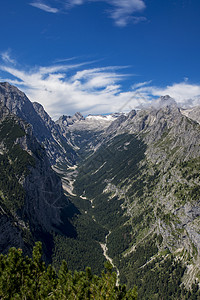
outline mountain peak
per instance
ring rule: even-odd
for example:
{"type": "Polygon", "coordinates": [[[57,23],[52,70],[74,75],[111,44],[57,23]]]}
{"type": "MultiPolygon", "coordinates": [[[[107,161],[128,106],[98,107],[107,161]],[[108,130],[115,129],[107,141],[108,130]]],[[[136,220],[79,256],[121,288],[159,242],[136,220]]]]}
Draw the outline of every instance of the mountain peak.
{"type": "Polygon", "coordinates": [[[78,121],[85,120],[85,119],[81,113],[80,112],[76,112],[73,116],[69,116],[63,115],[56,121],[56,124],[68,126],[73,124],[78,121]]]}
{"type": "Polygon", "coordinates": [[[80,112],[76,112],[72,118],[76,119],[80,121],[80,120],[84,120],[85,119],[81,113],[80,112]]]}
{"type": "Polygon", "coordinates": [[[174,99],[168,95],[164,95],[166,96],[162,96],[159,98],[163,100],[161,101],[168,101],[170,99],[174,99]]]}
{"type": "Polygon", "coordinates": [[[18,90],[16,86],[14,86],[7,82],[2,82],[1,81],[0,86],[5,88],[6,89],[13,89],[18,90]]]}
{"type": "Polygon", "coordinates": [[[169,106],[173,106],[177,107],[177,103],[176,102],[173,98],[168,95],[164,95],[166,96],[162,96],[158,99],[153,102],[152,106],[157,109],[158,109],[169,106]]]}

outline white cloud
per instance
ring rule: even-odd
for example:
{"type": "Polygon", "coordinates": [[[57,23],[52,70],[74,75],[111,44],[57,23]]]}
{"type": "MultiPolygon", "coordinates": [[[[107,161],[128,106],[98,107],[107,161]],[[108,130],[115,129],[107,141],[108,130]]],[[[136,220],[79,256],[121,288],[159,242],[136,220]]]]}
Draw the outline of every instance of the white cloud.
{"type": "MultiPolygon", "coordinates": [[[[109,113],[119,111],[125,100],[133,98],[133,93],[123,93],[120,83],[126,75],[124,74],[120,74],[120,70],[125,67],[116,67],[88,68],[83,70],[83,67],[86,63],[69,65],[66,64],[50,66],[46,67],[38,67],[33,69],[28,72],[21,68],[17,68],[14,66],[0,65],[0,70],[10,75],[15,79],[1,78],[2,81],[7,81],[17,86],[26,93],[31,101],[36,101],[42,104],[51,116],[55,119],[64,114],[73,114],[77,111],[81,111],[84,115],[91,113],[97,114],[102,113],[109,113]]],[[[127,108],[129,112],[131,108],[127,108]]]]}
{"type": "Polygon", "coordinates": [[[53,2],[56,8],[51,7],[50,5],[44,4],[44,2],[38,1],[29,4],[33,6],[43,10],[47,12],[56,13],[67,10],[71,9],[75,6],[77,5],[81,5],[87,2],[106,2],[110,7],[109,11],[108,12],[110,16],[114,21],[117,26],[122,27],[126,26],[127,24],[131,22],[135,24],[140,22],[146,20],[146,18],[141,16],[135,16],[136,13],[141,12],[146,8],[146,6],[144,0],[63,0],[59,1],[55,0],[50,1],[53,2]]]}
{"type": "Polygon", "coordinates": [[[46,12],[53,13],[58,13],[59,11],[59,9],[55,8],[52,7],[41,2],[33,2],[29,4],[32,6],[38,8],[46,12]]]}
{"type": "Polygon", "coordinates": [[[169,95],[173,98],[175,99],[179,106],[184,107],[199,105],[200,105],[200,85],[198,84],[191,84],[187,82],[189,81],[185,81],[178,83],[174,83],[165,87],[162,88],[154,86],[144,87],[137,89],[138,92],[144,95],[144,97],[149,98],[153,96],[160,96],[169,95]]]}
{"type": "MultiPolygon", "coordinates": [[[[28,71],[22,68],[17,68],[16,65],[12,65],[4,60],[0,66],[0,70],[4,76],[7,72],[7,78],[0,78],[1,81],[7,81],[17,86],[26,93],[31,101],[36,101],[42,104],[49,114],[56,120],[61,114],[71,115],[78,111],[85,115],[90,114],[100,114],[117,112],[121,111],[128,112],[132,109],[150,105],[155,98],[168,94],[176,100],[179,105],[184,106],[189,106],[200,105],[200,85],[196,84],[190,84],[187,82],[176,83],[162,88],[151,85],[151,81],[147,81],[133,84],[131,91],[124,91],[122,87],[122,82],[127,76],[122,71],[123,67],[114,66],[97,68],[86,68],[87,62],[74,64],[62,64],[35,68],[28,71]]],[[[3,54],[0,55],[3,59],[3,54]]]]}

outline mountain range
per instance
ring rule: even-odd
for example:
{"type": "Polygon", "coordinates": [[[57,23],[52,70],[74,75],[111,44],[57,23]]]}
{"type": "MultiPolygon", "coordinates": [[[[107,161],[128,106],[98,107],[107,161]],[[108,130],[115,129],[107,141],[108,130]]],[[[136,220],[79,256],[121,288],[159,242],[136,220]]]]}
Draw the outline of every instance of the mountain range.
{"type": "Polygon", "coordinates": [[[70,268],[81,270],[88,265],[98,274],[102,268],[105,260],[110,260],[121,283],[125,283],[130,287],[137,286],[140,299],[177,299],[182,295],[186,295],[189,288],[196,288],[200,279],[200,133],[200,107],[181,109],[170,96],[164,96],[155,101],[154,105],[141,110],[132,110],[129,114],[119,113],[102,116],[91,116],[83,117],[79,112],[72,116],[61,116],[55,123],[39,103],[33,103],[17,88],[7,83],[0,83],[0,148],[1,170],[0,197],[0,249],[4,254],[11,245],[22,248],[29,255],[35,240],[42,240],[46,262],[52,261],[55,267],[59,265],[62,259],[66,259],[70,268]]]}

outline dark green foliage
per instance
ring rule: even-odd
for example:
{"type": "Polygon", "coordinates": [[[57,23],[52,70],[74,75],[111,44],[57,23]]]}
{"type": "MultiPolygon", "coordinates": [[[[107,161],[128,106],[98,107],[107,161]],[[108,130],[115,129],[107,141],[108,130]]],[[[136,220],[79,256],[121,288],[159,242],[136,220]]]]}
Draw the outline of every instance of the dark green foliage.
{"type": "Polygon", "coordinates": [[[86,214],[81,214],[73,218],[73,225],[76,229],[77,235],[76,239],[68,238],[64,236],[56,235],[54,238],[54,242],[55,246],[54,248],[53,263],[55,267],[59,266],[62,260],[68,260],[68,265],[71,270],[83,270],[87,266],[92,267],[95,274],[100,274],[101,270],[102,270],[105,259],[102,254],[102,250],[100,246],[99,242],[104,242],[107,231],[99,225],[90,217],[86,214]]]}
{"type": "Polygon", "coordinates": [[[174,192],[175,196],[182,201],[182,204],[185,204],[186,201],[194,201],[199,199],[200,189],[199,181],[200,167],[200,158],[199,157],[186,161],[179,164],[179,168],[181,172],[183,177],[187,180],[187,183],[183,185],[178,185],[174,192]]]}
{"type": "Polygon", "coordinates": [[[26,134],[25,132],[17,122],[14,118],[10,118],[10,117],[6,119],[0,124],[0,140],[5,142],[6,146],[8,147],[12,146],[17,137],[18,139],[26,134]]]}
{"type": "Polygon", "coordinates": [[[121,260],[122,263],[125,267],[127,262],[129,266],[129,269],[135,270],[142,267],[143,266],[158,252],[157,243],[157,236],[156,234],[150,239],[149,239],[142,243],[137,246],[136,247],[132,254],[125,258],[121,260]]]}
{"type": "Polygon", "coordinates": [[[179,261],[175,261],[172,256],[171,258],[167,259],[163,261],[159,259],[151,264],[146,266],[146,270],[145,268],[139,270],[137,276],[142,278],[142,282],[139,278],[137,281],[140,285],[139,289],[140,291],[141,299],[152,299],[153,295],[157,295],[157,299],[179,299],[181,289],[180,286],[182,277],[185,269],[179,261]]]}
{"type": "Polygon", "coordinates": [[[123,200],[119,200],[117,196],[108,200],[107,195],[103,194],[96,197],[94,203],[94,207],[93,211],[96,219],[100,224],[109,230],[115,229],[125,223],[128,219],[126,216],[123,216],[123,211],[121,207],[121,205],[123,202],[123,200]]]}
{"type": "MultiPolygon", "coordinates": [[[[109,143],[103,144],[95,154],[88,158],[82,166],[74,184],[75,192],[79,195],[86,195],[88,199],[94,199],[94,207],[92,211],[97,222],[109,230],[120,226],[125,223],[128,218],[124,216],[124,213],[121,207],[125,199],[120,199],[116,196],[111,198],[108,193],[104,194],[103,191],[107,184],[107,179],[113,178],[112,183],[117,184],[127,179],[127,173],[130,178],[134,176],[138,176],[139,169],[138,164],[144,157],[146,146],[143,142],[137,139],[134,135],[124,134],[116,137],[109,143]],[[94,171],[98,170],[98,172],[94,171]]],[[[142,183],[140,189],[142,188],[142,183]]]]}
{"type": "Polygon", "coordinates": [[[89,205],[88,201],[84,199],[74,200],[71,196],[70,200],[75,203],[82,213],[73,218],[72,222],[77,231],[77,235],[76,239],[70,239],[63,236],[56,236],[54,241],[55,245],[53,263],[55,266],[60,264],[63,259],[67,260],[69,267],[73,270],[75,269],[80,270],[85,268],[85,266],[91,266],[95,274],[99,274],[103,267],[105,260],[102,249],[99,243],[105,243],[105,236],[109,233],[108,229],[117,230],[113,231],[115,242],[119,247],[125,249],[127,246],[127,239],[130,240],[130,236],[127,231],[128,227],[126,226],[120,229],[120,234],[122,237],[122,244],[117,242],[116,237],[118,234],[118,227],[122,225],[128,218],[123,217],[123,211],[120,206],[122,202],[117,199],[117,197],[108,201],[105,194],[103,198],[101,195],[100,201],[93,202],[94,208],[89,205]],[[123,234],[127,235],[124,240],[123,234]],[[95,220],[91,217],[94,216],[95,220]]]}
{"type": "Polygon", "coordinates": [[[104,264],[105,260],[102,254],[102,250],[99,243],[96,241],[91,239],[83,240],[76,238],[77,239],[65,238],[67,237],[57,235],[54,239],[55,247],[54,246],[53,264],[57,270],[63,260],[67,260],[69,268],[72,270],[79,270],[77,271],[83,270],[87,266],[92,268],[95,274],[100,274],[104,264]]]}
{"type": "Polygon", "coordinates": [[[62,260],[67,260],[69,268],[72,270],[83,270],[87,266],[92,267],[94,274],[100,274],[104,264],[105,260],[102,249],[99,242],[105,242],[105,235],[109,232],[96,222],[89,213],[86,213],[91,209],[91,205],[90,201],[76,197],[69,196],[70,201],[77,207],[77,211],[79,212],[70,219],[72,224],[76,231],[76,237],[72,238],[67,237],[63,235],[54,235],[53,265],[54,265],[56,269],[61,265],[62,260]]]}
{"type": "Polygon", "coordinates": [[[28,175],[30,166],[34,166],[35,162],[34,158],[21,148],[19,144],[15,144],[16,139],[24,136],[25,134],[24,130],[18,124],[14,119],[8,118],[0,124],[0,138],[2,142],[3,142],[7,149],[4,154],[0,154],[0,193],[1,201],[7,209],[13,211],[17,211],[17,209],[21,208],[24,202],[25,192],[22,186],[18,180],[24,176],[28,175]]]}
{"type": "MultiPolygon", "coordinates": [[[[53,259],[54,266],[59,265],[62,259],[66,259],[70,268],[79,270],[83,269],[87,266],[91,266],[96,274],[100,274],[105,260],[102,249],[100,246],[99,242],[104,243],[105,241],[105,237],[108,233],[108,230],[116,228],[116,236],[117,234],[117,228],[126,222],[128,218],[124,216],[121,207],[123,200],[119,200],[118,197],[113,198],[108,201],[108,196],[102,193],[106,183],[102,181],[107,170],[104,175],[104,169],[98,176],[92,175],[92,176],[85,174],[85,168],[81,175],[80,181],[79,178],[76,185],[76,193],[80,195],[86,195],[89,200],[85,199],[81,199],[78,197],[69,197],[73,204],[74,203],[81,213],[75,218],[72,221],[77,231],[77,239],[70,239],[63,236],[56,236],[54,241],[55,243],[55,249],[53,259]],[[89,202],[95,197],[94,203],[89,202]]],[[[124,238],[122,248],[127,248],[127,240],[124,238]]],[[[97,156],[98,164],[101,164],[101,157],[97,156]]],[[[90,162],[87,167],[91,167],[90,162]]],[[[127,239],[131,237],[127,235],[127,239]]]]}
{"type": "Polygon", "coordinates": [[[120,135],[114,138],[110,143],[106,143],[101,146],[97,152],[87,159],[80,170],[79,175],[75,183],[75,188],[76,192],[81,195],[85,189],[85,193],[89,195],[97,195],[102,189],[105,184],[101,181],[106,178],[114,178],[112,183],[117,183],[122,181],[128,177],[126,176],[132,177],[137,174],[138,170],[138,164],[144,157],[144,153],[146,149],[146,145],[141,141],[133,135],[125,134],[124,135],[120,135]],[[99,169],[99,170],[96,174],[94,171],[99,169]],[[94,186],[95,183],[96,189],[94,186]]]}
{"type": "Polygon", "coordinates": [[[132,227],[129,225],[124,225],[114,230],[113,230],[109,236],[107,246],[109,250],[108,253],[110,257],[114,257],[118,256],[119,257],[129,246],[132,240],[132,234],[131,236],[132,227]]]}
{"type": "MultiPolygon", "coordinates": [[[[139,162],[144,158],[144,153],[146,149],[146,145],[134,135],[125,134],[116,137],[109,143],[105,143],[96,153],[86,160],[81,169],[75,183],[75,192],[79,195],[85,195],[89,199],[93,199],[93,208],[88,209],[89,214],[93,214],[97,222],[111,232],[107,239],[108,255],[114,259],[115,264],[119,267],[120,260],[122,259],[122,253],[128,249],[133,242],[135,238],[132,231],[132,226],[128,225],[124,225],[129,219],[122,208],[125,199],[114,196],[108,193],[103,193],[104,189],[107,185],[110,182],[117,185],[120,183],[123,188],[123,180],[127,180],[127,175],[134,183],[127,193],[128,198],[136,192],[140,197],[143,193],[144,182],[150,181],[150,186],[155,183],[152,181],[158,176],[158,172],[153,175],[147,180],[146,175],[138,181],[138,177],[140,172],[139,162]]],[[[144,219],[148,218],[142,214],[140,222],[145,225],[144,219]]],[[[152,253],[157,252],[157,246],[154,252],[154,247],[150,244],[151,251],[148,252],[152,253]]],[[[140,220],[135,220],[137,225],[140,220]]],[[[133,222],[133,228],[135,227],[135,222],[133,222]]],[[[149,214],[151,212],[149,208],[149,214]]]]}
{"type": "MultiPolygon", "coordinates": [[[[157,300],[164,299],[188,299],[188,292],[181,283],[185,268],[180,261],[176,260],[173,256],[163,259],[163,257],[158,256],[158,246],[162,244],[162,236],[154,234],[154,235],[145,240],[141,243],[137,245],[133,252],[126,256],[120,255],[124,250],[119,248],[112,237],[108,242],[109,253],[113,258],[120,271],[120,283],[126,283],[128,287],[132,287],[135,283],[138,287],[138,293],[139,299],[159,299],[157,300]],[[185,293],[185,297],[179,298],[183,293],[185,293]],[[116,248],[119,252],[117,253],[116,248]]],[[[194,298],[198,295],[199,291],[190,291],[194,298]]],[[[119,236],[119,242],[120,248],[123,244],[120,240],[120,234],[119,236]]],[[[194,289],[194,290],[198,289],[196,284],[194,289]]],[[[127,227],[127,231],[130,232],[128,229],[127,227]]]]}
{"type": "Polygon", "coordinates": [[[137,294],[136,287],[128,291],[126,290],[126,286],[116,285],[116,274],[112,273],[112,269],[109,263],[106,264],[106,270],[102,272],[101,276],[93,275],[90,268],[86,268],[84,272],[80,271],[70,272],[64,260],[57,274],[50,264],[47,268],[41,260],[41,243],[37,242],[33,250],[33,258],[23,257],[21,249],[10,248],[8,255],[0,255],[0,299],[25,299],[29,300],[36,299],[52,299],[56,300],[71,299],[71,300],[78,299],[109,299],[107,300],[137,299],[137,294]]]}
{"type": "Polygon", "coordinates": [[[23,205],[24,201],[25,193],[23,188],[19,183],[17,177],[17,175],[14,170],[12,165],[9,160],[7,154],[3,154],[5,155],[0,155],[0,184],[1,198],[1,202],[9,209],[13,211],[19,208],[23,205]]]}
{"type": "Polygon", "coordinates": [[[34,159],[25,151],[21,149],[19,145],[15,145],[7,152],[0,156],[0,186],[1,198],[6,207],[11,210],[16,210],[22,206],[24,202],[25,192],[22,186],[19,181],[22,175],[27,175],[29,171],[28,167],[34,164],[34,159]]]}
{"type": "Polygon", "coordinates": [[[18,145],[14,145],[10,150],[8,153],[9,158],[12,162],[12,166],[14,171],[17,175],[19,177],[23,175],[25,175],[25,176],[29,174],[29,168],[30,166],[34,167],[35,165],[35,159],[18,145]]]}
{"type": "Polygon", "coordinates": [[[87,240],[92,240],[90,239],[100,242],[104,242],[105,238],[105,236],[108,232],[106,229],[101,226],[90,217],[86,214],[81,214],[83,215],[79,215],[75,218],[73,223],[76,228],[78,236],[79,239],[82,240],[86,241],[87,240]]]}
{"type": "MultiPolygon", "coordinates": [[[[122,277],[124,277],[122,281],[128,281],[130,286],[135,283],[138,287],[138,298],[141,299],[148,300],[155,299],[159,300],[161,299],[165,300],[174,299],[174,300],[181,299],[198,299],[199,291],[196,284],[194,290],[188,291],[184,288],[184,285],[181,285],[181,280],[184,273],[185,269],[180,261],[175,259],[172,255],[164,259],[161,257],[156,257],[151,261],[147,264],[136,269],[136,264],[134,262],[135,256],[131,257],[132,265],[124,272],[122,277]],[[195,298],[187,298],[188,292],[195,298]]],[[[123,268],[125,268],[125,261],[124,264],[123,268]]]]}

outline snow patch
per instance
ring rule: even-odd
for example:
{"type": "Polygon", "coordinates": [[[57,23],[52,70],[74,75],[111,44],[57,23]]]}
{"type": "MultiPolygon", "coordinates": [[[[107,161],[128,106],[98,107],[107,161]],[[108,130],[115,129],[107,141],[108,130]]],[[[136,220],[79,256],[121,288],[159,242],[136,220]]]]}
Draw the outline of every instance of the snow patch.
{"type": "Polygon", "coordinates": [[[86,120],[90,120],[103,121],[114,121],[115,119],[116,118],[111,115],[104,115],[106,116],[102,115],[88,115],[86,118],[86,120]]]}

